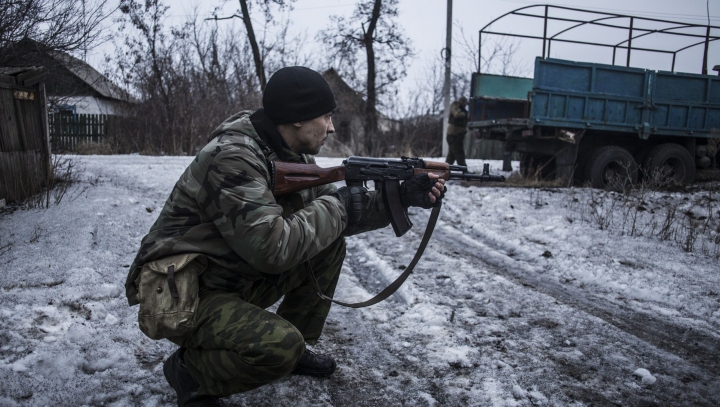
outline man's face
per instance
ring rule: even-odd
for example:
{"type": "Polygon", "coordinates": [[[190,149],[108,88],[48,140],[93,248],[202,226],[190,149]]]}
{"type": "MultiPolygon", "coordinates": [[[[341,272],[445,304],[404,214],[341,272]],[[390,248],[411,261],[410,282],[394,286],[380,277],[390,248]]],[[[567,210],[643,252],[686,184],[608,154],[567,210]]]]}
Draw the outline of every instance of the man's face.
{"type": "Polygon", "coordinates": [[[335,132],[332,120],[332,111],[314,119],[302,122],[296,134],[295,143],[290,143],[294,152],[301,154],[317,154],[325,143],[329,133],[335,132]]]}

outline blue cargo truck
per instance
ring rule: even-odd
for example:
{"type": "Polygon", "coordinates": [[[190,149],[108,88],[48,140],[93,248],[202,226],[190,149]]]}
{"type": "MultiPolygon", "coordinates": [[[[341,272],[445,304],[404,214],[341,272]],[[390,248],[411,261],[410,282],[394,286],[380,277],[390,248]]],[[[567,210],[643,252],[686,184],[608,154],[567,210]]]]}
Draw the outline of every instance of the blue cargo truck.
{"type": "Polygon", "coordinates": [[[687,31],[695,25],[620,15],[611,15],[583,20],[568,17],[568,13],[576,9],[560,7],[560,17],[552,17],[553,6],[543,6],[545,13],[528,13],[531,5],[507,14],[544,19],[545,25],[543,37],[492,32],[484,28],[481,34],[495,34],[543,39],[543,55],[535,60],[533,79],[477,73],[472,77],[469,128],[477,137],[503,141],[505,153],[521,152],[520,172],[526,175],[553,177],[601,188],[628,182],[635,182],[641,177],[659,176],[668,177],[683,185],[693,182],[699,170],[718,170],[718,142],[720,135],[720,77],[707,75],[707,57],[709,44],[720,37],[712,36],[711,28],[720,31],[720,27],[702,26],[705,30],[702,35],[687,31]],[[556,34],[548,34],[548,23],[555,18],[580,26],[598,24],[616,29],[623,27],[617,21],[629,18],[629,35],[623,42],[610,44],[566,39],[567,28],[556,34]],[[613,64],[584,63],[546,57],[553,42],[579,43],[588,46],[612,47],[613,64]],[[672,51],[637,46],[639,39],[658,32],[658,22],[668,23],[668,28],[662,34],[687,36],[691,39],[691,45],[672,51]],[[630,67],[631,50],[672,54],[672,71],[659,71],[630,67]],[[696,45],[705,45],[702,74],[674,72],[677,54],[696,45]],[[618,51],[626,53],[626,66],[614,65],[618,51]],[[653,29],[646,29],[639,23],[643,20],[653,21],[653,29]]]}

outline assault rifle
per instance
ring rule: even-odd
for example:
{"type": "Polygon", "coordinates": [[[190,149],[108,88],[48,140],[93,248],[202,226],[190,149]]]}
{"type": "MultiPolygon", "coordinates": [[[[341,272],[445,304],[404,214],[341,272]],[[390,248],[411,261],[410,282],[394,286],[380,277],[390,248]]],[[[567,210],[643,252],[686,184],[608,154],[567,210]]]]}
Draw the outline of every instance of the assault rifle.
{"type": "Polygon", "coordinates": [[[345,160],[341,166],[323,168],[313,164],[304,164],[280,162],[273,162],[271,167],[272,187],[275,196],[280,196],[312,187],[345,180],[348,187],[363,186],[369,181],[375,181],[375,190],[382,190],[386,205],[390,214],[392,227],[397,237],[404,234],[413,226],[401,202],[399,190],[400,182],[421,173],[433,173],[445,180],[461,180],[487,182],[505,182],[505,176],[491,175],[489,171],[489,164],[485,164],[481,175],[469,173],[467,167],[415,158],[403,157],[396,159],[362,157],[352,156],[345,160]]]}
{"type": "MultiPolygon", "coordinates": [[[[399,187],[401,181],[406,180],[417,174],[428,173],[435,173],[442,179],[449,180],[453,179],[486,182],[502,182],[506,179],[502,176],[489,175],[489,164],[485,164],[482,175],[468,173],[467,167],[451,165],[443,162],[426,161],[419,158],[402,157],[398,159],[389,159],[352,156],[343,161],[343,165],[329,168],[322,168],[316,165],[280,162],[271,162],[271,188],[276,197],[317,186],[344,180],[349,188],[362,186],[369,181],[375,181],[375,190],[381,190],[390,216],[393,229],[397,236],[401,236],[413,227],[401,202],[399,187]]],[[[429,241],[439,216],[441,206],[439,204],[433,208],[420,245],[410,263],[396,280],[378,294],[369,300],[358,303],[347,303],[336,300],[324,294],[311,269],[310,274],[316,293],[322,298],[344,306],[358,308],[373,305],[387,298],[396,291],[413,271],[429,241]]],[[[353,206],[363,207],[362,196],[354,195],[359,197],[359,202],[353,201],[353,206]]]]}

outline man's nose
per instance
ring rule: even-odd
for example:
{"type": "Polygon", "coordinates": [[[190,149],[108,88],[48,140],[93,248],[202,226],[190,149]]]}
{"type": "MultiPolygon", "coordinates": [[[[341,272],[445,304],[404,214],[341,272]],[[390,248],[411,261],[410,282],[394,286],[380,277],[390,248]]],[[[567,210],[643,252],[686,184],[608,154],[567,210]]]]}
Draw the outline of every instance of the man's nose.
{"type": "Polygon", "coordinates": [[[331,117],[327,131],[329,133],[334,133],[335,131],[333,123],[331,117]]]}

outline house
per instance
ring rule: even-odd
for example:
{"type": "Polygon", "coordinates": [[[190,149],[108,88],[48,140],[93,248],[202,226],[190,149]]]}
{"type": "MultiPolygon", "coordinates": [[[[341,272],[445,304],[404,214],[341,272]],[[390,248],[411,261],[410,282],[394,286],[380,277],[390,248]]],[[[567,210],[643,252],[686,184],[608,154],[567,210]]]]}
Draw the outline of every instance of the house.
{"type": "Polygon", "coordinates": [[[19,66],[42,66],[47,75],[44,80],[47,97],[49,135],[52,152],[78,151],[85,144],[103,144],[116,142],[112,128],[113,124],[118,122],[134,101],[129,94],[108,79],[87,63],[67,53],[46,49],[38,42],[28,39],[24,39],[8,46],[0,51],[3,63],[10,67],[19,66]]]}
{"type": "MultiPolygon", "coordinates": [[[[366,103],[362,93],[356,91],[346,82],[333,67],[321,73],[329,84],[335,95],[337,107],[333,114],[333,121],[335,129],[335,136],[330,147],[337,153],[341,155],[348,155],[358,150],[358,146],[362,144],[364,137],[364,129],[363,125],[366,103]]],[[[380,134],[398,130],[400,122],[390,118],[378,111],[378,125],[380,134]]]]}
{"type": "Polygon", "coordinates": [[[4,58],[6,66],[43,66],[48,74],[45,80],[48,102],[51,107],[51,113],[59,113],[113,115],[122,115],[123,108],[133,101],[130,95],[87,63],[64,52],[49,50],[44,50],[42,45],[30,39],[24,39],[2,50],[5,54],[4,58]]]}
{"type": "Polygon", "coordinates": [[[123,115],[123,111],[127,104],[132,102],[132,98],[123,90],[87,63],[65,53],[57,52],[52,57],[58,62],[61,69],[65,70],[64,76],[71,81],[71,86],[49,86],[48,96],[51,103],[55,105],[55,111],[71,111],[75,114],[86,114],[123,115]]]}

